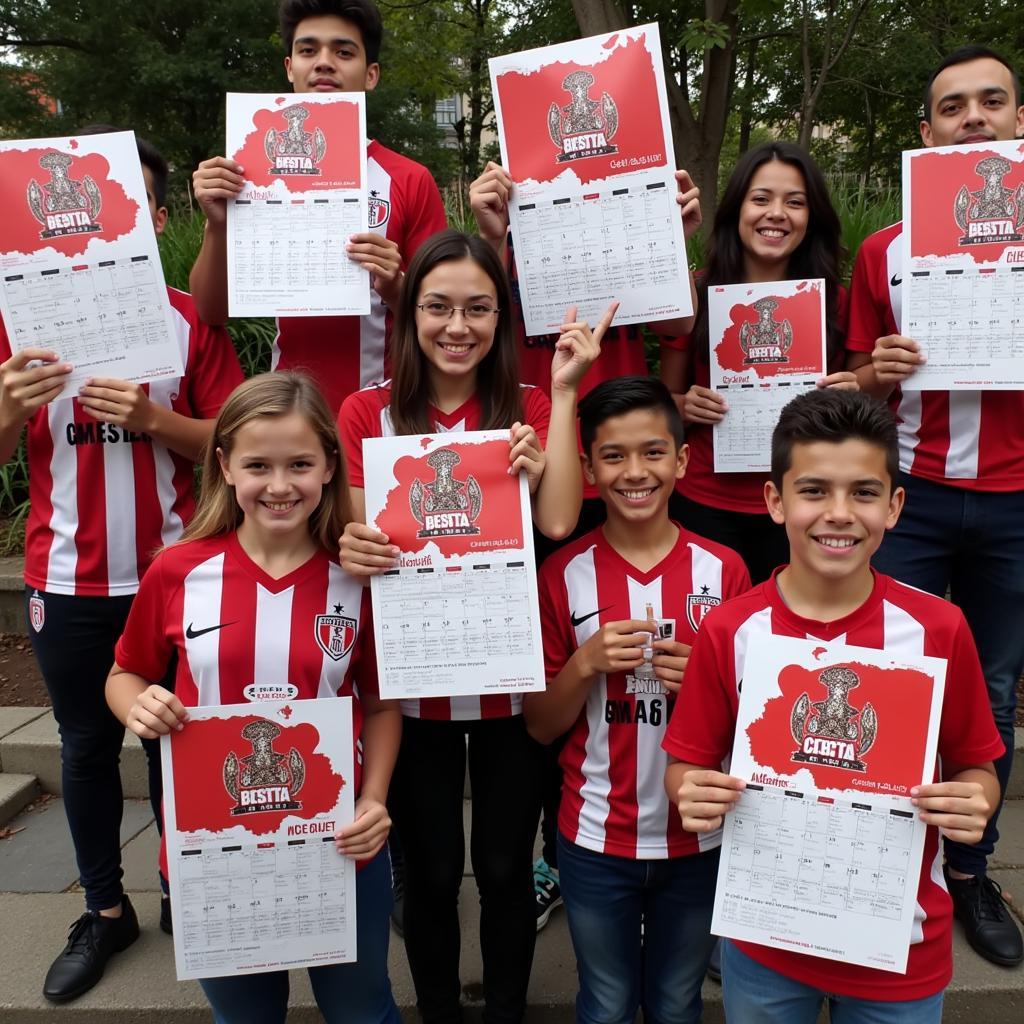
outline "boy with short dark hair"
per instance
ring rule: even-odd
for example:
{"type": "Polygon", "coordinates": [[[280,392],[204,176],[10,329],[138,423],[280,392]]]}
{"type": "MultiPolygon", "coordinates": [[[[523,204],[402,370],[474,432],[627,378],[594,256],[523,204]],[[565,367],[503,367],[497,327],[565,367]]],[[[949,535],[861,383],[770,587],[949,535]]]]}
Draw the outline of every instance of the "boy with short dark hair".
{"type": "Polygon", "coordinates": [[[970,631],[958,607],[871,570],[870,559],[901,513],[904,492],[895,484],[898,461],[895,420],[881,403],[859,392],[824,390],[802,395],[784,408],[772,439],[772,478],[764,488],[771,517],[786,527],[792,561],[750,592],[710,612],[693,647],[678,706],[701,709],[700,715],[674,714],[663,744],[672,758],[665,783],[686,831],[717,843],[722,822],[744,788],[743,781],[718,770],[731,752],[747,647],[752,636],[770,634],[881,649],[895,655],[940,657],[948,661],[938,741],[941,781],[913,788],[911,795],[928,829],[918,886],[917,911],[906,973],[902,975],[745,942],[725,942],[722,960],[726,1016],[744,1024],[814,1024],[826,998],[834,1020],[880,1024],[939,1024],[944,990],[952,975],[951,901],[942,876],[939,833],[963,843],[977,843],[1000,796],[992,760],[1004,751],[986,697],[985,683],[970,631]]]}
{"type": "MultiPolygon", "coordinates": [[[[310,373],[334,410],[351,393],[386,378],[386,345],[390,305],[397,298],[405,266],[425,239],[448,226],[438,187],[426,167],[369,139],[367,146],[367,185],[369,192],[369,231],[350,236],[347,255],[370,272],[373,291],[370,314],[363,316],[278,317],[272,369],[302,369],[310,373]]],[[[380,78],[379,54],[383,30],[380,12],[373,0],[282,0],[279,13],[282,39],[286,48],[285,69],[296,93],[372,91],[380,78]]],[[[190,275],[190,285],[199,313],[208,323],[223,323],[228,319],[226,203],[243,188],[242,168],[234,161],[220,156],[203,161],[193,175],[194,193],[207,219],[202,246],[190,275]]]]}
{"type": "Polygon", "coordinates": [[[713,942],[709,931],[718,856],[716,845],[684,832],[661,786],[667,760],[660,745],[693,640],[708,609],[749,588],[749,577],[738,554],[693,535],[668,519],[668,501],[688,459],[682,421],[666,386],[650,377],[625,377],[599,384],[579,404],[584,473],[608,509],[604,525],[551,555],[540,569],[539,587],[548,689],[524,697],[524,715],[531,734],[543,743],[569,732],[561,757],[564,783],[558,826],[560,880],[580,977],[577,1014],[579,1020],[632,1020],[641,1006],[648,1020],[698,1022],[701,1015],[700,988],[713,942]]]}

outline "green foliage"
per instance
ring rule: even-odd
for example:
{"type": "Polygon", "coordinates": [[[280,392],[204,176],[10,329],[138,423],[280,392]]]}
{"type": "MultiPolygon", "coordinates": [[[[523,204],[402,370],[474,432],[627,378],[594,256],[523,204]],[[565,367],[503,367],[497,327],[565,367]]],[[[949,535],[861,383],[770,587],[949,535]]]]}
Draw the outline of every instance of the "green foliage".
{"type": "Polygon", "coordinates": [[[841,276],[848,281],[856,254],[865,238],[877,231],[900,220],[902,215],[900,190],[890,188],[876,188],[863,185],[832,185],[832,199],[842,225],[841,242],[846,253],[841,276]]]}

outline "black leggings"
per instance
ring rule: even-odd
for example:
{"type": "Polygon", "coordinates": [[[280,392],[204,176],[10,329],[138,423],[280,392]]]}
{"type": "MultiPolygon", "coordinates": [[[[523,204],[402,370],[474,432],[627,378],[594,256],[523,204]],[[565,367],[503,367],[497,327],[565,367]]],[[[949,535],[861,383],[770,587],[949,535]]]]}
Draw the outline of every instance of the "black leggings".
{"type": "Polygon", "coordinates": [[[467,747],[472,800],[471,862],[480,897],[480,948],[483,961],[484,1019],[489,1024],[513,1024],[523,1019],[536,935],[536,920],[532,876],[532,851],[539,808],[541,749],[528,735],[521,716],[479,721],[432,721],[404,718],[400,753],[391,790],[393,810],[400,834],[405,860],[404,938],[419,1008],[425,1024],[453,1024],[461,1019],[459,966],[460,944],[458,901],[464,867],[463,800],[467,747]]]}
{"type": "MultiPolygon", "coordinates": [[[[29,636],[52,703],[61,738],[62,788],[64,804],[88,910],[99,910],[117,906],[122,896],[120,842],[123,797],[119,766],[124,729],[106,705],[105,683],[114,659],[114,647],[121,634],[133,600],[133,595],[106,598],[59,595],[26,589],[26,601],[36,594],[43,602],[42,628],[29,627],[29,636]]],[[[158,828],[163,827],[160,806],[162,791],[159,741],[143,741],[148,761],[150,798],[158,828]]],[[[173,689],[174,664],[161,684],[173,689]]]]}

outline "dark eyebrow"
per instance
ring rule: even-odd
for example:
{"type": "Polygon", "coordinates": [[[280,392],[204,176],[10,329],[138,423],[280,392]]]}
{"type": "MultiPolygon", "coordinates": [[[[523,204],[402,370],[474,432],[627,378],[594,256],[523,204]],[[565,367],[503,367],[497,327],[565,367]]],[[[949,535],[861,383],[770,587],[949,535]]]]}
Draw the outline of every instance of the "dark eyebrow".
{"type": "MultiPolygon", "coordinates": [[[[794,482],[794,486],[805,485],[827,486],[833,482],[830,478],[822,478],[807,476],[798,477],[794,482]]],[[[878,478],[870,477],[856,480],[851,483],[853,487],[876,486],[885,487],[884,482],[878,478]]]]}
{"type": "MultiPolygon", "coordinates": [[[[357,40],[345,37],[337,37],[329,41],[331,45],[336,46],[348,45],[359,49],[360,45],[357,40]]],[[[320,44],[322,41],[319,37],[310,35],[301,37],[295,39],[293,45],[297,46],[303,44],[320,44]]]]}
{"type": "MultiPolygon", "coordinates": [[[[989,86],[980,90],[982,97],[989,97],[994,95],[1009,96],[1008,92],[1004,87],[998,86],[989,86]]],[[[953,101],[962,101],[966,94],[962,92],[953,93],[947,94],[939,98],[936,105],[940,105],[946,102],[953,101]]]]}
{"type": "MultiPolygon", "coordinates": [[[[423,294],[421,301],[425,301],[429,296],[447,301],[451,300],[446,294],[434,291],[423,294]]],[[[467,301],[472,302],[484,299],[491,301],[495,301],[495,297],[488,293],[482,293],[468,297],[467,301]]]]}

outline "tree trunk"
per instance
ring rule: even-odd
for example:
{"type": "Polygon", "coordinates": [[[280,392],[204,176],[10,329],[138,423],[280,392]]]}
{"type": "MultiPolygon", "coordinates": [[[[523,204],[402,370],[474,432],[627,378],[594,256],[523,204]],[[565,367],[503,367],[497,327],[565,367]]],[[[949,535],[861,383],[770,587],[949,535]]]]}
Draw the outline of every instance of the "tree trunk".
{"type": "Polygon", "coordinates": [[[749,148],[752,128],[752,100],[753,84],[756,71],[756,59],[758,43],[757,39],[752,39],[748,45],[744,81],[739,141],[739,155],[743,155],[749,148]]]}

